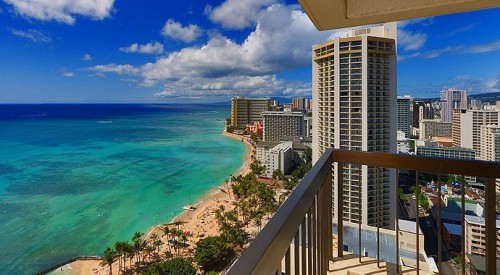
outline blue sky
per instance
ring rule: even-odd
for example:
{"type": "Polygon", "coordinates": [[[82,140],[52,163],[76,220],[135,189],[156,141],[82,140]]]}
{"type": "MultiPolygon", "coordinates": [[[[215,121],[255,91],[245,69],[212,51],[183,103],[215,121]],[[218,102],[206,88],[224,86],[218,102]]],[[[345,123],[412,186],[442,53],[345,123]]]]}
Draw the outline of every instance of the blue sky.
{"type": "MultiPolygon", "coordinates": [[[[318,32],[295,1],[264,0],[186,1],[168,1],[62,0],[56,1],[34,0],[0,0],[0,103],[93,102],[157,102],[226,101],[233,96],[311,96],[311,46],[339,35],[340,31],[318,32]]],[[[500,9],[480,11],[400,22],[398,29],[398,94],[419,97],[436,97],[441,89],[453,87],[467,90],[471,93],[500,92],[500,9]]]]}

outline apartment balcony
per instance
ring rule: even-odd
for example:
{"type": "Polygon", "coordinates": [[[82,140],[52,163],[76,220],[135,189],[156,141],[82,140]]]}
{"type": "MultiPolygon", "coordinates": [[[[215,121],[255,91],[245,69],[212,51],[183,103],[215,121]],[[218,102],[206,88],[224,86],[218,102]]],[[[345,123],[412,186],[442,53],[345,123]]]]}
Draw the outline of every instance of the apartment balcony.
{"type": "MultiPolygon", "coordinates": [[[[415,171],[417,180],[420,172],[447,174],[469,175],[486,178],[486,198],[485,207],[486,247],[485,252],[486,274],[494,274],[496,269],[496,245],[495,178],[500,177],[500,164],[496,162],[462,160],[435,158],[372,152],[352,151],[327,149],[314,166],[279,209],[257,237],[228,270],[226,274],[396,274],[427,274],[431,273],[420,243],[421,234],[414,234],[416,247],[410,252],[401,246],[399,222],[394,224],[394,230],[368,227],[359,221],[353,223],[345,220],[343,195],[337,198],[336,193],[343,194],[344,186],[344,172],[347,168],[346,163],[362,167],[366,165],[372,168],[391,168],[415,171]],[[376,246],[376,253],[360,255],[361,248],[366,246],[368,242],[376,246]],[[355,240],[356,244],[352,245],[344,252],[347,242],[355,240]],[[383,256],[389,251],[394,251],[394,257],[383,256]],[[336,167],[337,177],[332,177],[332,167],[336,167]],[[333,219],[335,211],[335,217],[344,217],[344,219],[333,219]],[[333,205],[331,196],[335,197],[333,205]],[[387,238],[393,235],[395,239],[387,238]]],[[[441,209],[439,208],[437,222],[438,239],[442,239],[441,220],[441,209]]],[[[396,210],[395,219],[399,220],[399,196],[392,197],[396,210]]],[[[382,224],[389,225],[376,211],[371,218],[382,224]]],[[[438,269],[442,271],[442,256],[439,252],[436,260],[438,269]]],[[[461,238],[462,256],[465,260],[465,238],[461,238]]],[[[380,198],[385,194],[379,189],[374,197],[380,198]]],[[[462,261],[462,271],[465,275],[466,263],[462,261]]],[[[438,251],[442,251],[442,242],[438,242],[438,251]]],[[[397,195],[397,185],[393,184],[392,188],[397,195]]],[[[420,206],[416,205],[417,220],[420,206]]],[[[419,232],[418,222],[414,231],[419,232]]],[[[466,220],[462,212],[462,224],[466,220]]],[[[437,181],[439,191],[441,182],[437,181]]],[[[462,204],[466,201],[462,196],[462,204]]]]}

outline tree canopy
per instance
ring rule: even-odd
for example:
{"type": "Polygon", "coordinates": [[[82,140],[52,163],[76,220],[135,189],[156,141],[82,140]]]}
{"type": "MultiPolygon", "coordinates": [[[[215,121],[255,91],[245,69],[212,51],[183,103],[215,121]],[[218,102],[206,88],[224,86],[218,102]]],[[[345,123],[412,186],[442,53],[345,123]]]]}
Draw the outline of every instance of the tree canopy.
{"type": "Polygon", "coordinates": [[[162,262],[156,263],[144,273],[147,275],[196,275],[196,269],[191,262],[186,259],[182,258],[173,258],[162,262]]]}
{"type": "Polygon", "coordinates": [[[227,246],[225,239],[221,236],[212,236],[202,239],[197,242],[196,247],[197,246],[194,259],[198,264],[204,271],[219,271],[229,264],[235,255],[233,250],[227,246]]]}

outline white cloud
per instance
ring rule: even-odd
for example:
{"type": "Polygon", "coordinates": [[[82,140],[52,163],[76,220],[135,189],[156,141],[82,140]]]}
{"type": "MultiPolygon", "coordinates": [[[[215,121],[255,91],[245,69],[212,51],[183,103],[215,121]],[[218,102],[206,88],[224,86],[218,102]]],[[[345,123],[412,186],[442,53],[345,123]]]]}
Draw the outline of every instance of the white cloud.
{"type": "Polygon", "coordinates": [[[187,26],[183,27],[182,24],[170,18],[165,24],[162,30],[162,34],[167,37],[169,37],[175,40],[184,41],[182,42],[188,43],[193,41],[200,37],[203,33],[203,30],[199,26],[191,24],[187,26]]]}
{"type": "Polygon", "coordinates": [[[91,68],[90,67],[90,71],[92,71],[98,74],[98,75],[102,75],[105,73],[115,73],[120,75],[127,74],[136,74],[140,71],[138,69],[131,65],[106,64],[108,65],[98,65],[91,68]]]}
{"type": "Polygon", "coordinates": [[[256,16],[257,20],[256,27],[243,42],[238,43],[220,34],[213,34],[205,44],[198,46],[192,46],[173,52],[152,62],[139,66],[111,64],[95,66],[90,70],[102,74],[107,73],[128,74],[142,79],[142,85],[149,86],[160,84],[164,86],[164,92],[157,95],[173,97],[196,97],[211,95],[215,96],[254,95],[311,95],[310,83],[305,84],[301,82],[293,83],[277,79],[276,74],[284,71],[308,67],[311,63],[311,45],[323,43],[336,32],[331,31],[321,32],[317,31],[307,16],[296,6],[274,5],[260,11],[256,16]]]}
{"type": "Polygon", "coordinates": [[[86,53],[82,58],[83,61],[91,61],[93,58],[90,54],[86,53]]]}
{"type": "Polygon", "coordinates": [[[14,29],[10,29],[13,35],[24,38],[29,39],[36,43],[48,43],[52,42],[52,39],[47,35],[38,30],[32,29],[30,29],[26,31],[14,29]]]}
{"type": "Polygon", "coordinates": [[[257,14],[263,9],[278,2],[275,0],[227,0],[219,6],[213,7],[207,5],[205,9],[205,13],[212,22],[220,24],[225,28],[230,29],[243,29],[247,27],[254,26],[257,22],[257,14]]]}
{"type": "Polygon", "coordinates": [[[85,16],[96,20],[100,20],[109,17],[111,11],[115,0],[34,0],[3,0],[7,3],[13,6],[16,12],[21,15],[32,18],[45,21],[53,20],[69,24],[74,24],[75,20],[75,16],[85,16]]]}
{"type": "Polygon", "coordinates": [[[455,36],[461,33],[467,32],[473,30],[476,26],[480,25],[477,23],[474,23],[467,25],[463,27],[457,29],[445,35],[445,37],[450,37],[455,36]]]}
{"type": "Polygon", "coordinates": [[[74,75],[74,73],[72,72],[67,71],[69,72],[64,72],[61,74],[65,77],[73,77],[74,75]]]}
{"type": "Polygon", "coordinates": [[[470,47],[468,51],[471,53],[484,53],[489,52],[496,51],[500,50],[500,40],[486,44],[480,45],[475,45],[470,47]]]}
{"type": "Polygon", "coordinates": [[[119,50],[123,52],[130,53],[134,53],[155,54],[159,54],[163,53],[164,49],[162,44],[158,42],[154,42],[145,44],[146,45],[140,45],[137,43],[135,43],[127,47],[120,47],[119,50]]]}
{"type": "Polygon", "coordinates": [[[422,18],[418,19],[410,20],[398,22],[398,46],[402,47],[406,51],[414,51],[418,50],[423,47],[427,39],[427,34],[411,30],[411,27],[415,25],[427,26],[432,24],[432,18],[422,18]]]}

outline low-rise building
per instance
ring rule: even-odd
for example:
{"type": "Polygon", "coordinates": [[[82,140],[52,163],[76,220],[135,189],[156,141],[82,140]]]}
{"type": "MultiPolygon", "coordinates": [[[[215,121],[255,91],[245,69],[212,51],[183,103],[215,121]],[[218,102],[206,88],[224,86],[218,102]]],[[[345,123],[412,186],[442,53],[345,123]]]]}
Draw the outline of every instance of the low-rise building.
{"type": "Polygon", "coordinates": [[[442,122],[441,120],[437,119],[425,119],[420,121],[419,132],[419,139],[423,140],[431,138],[435,136],[452,136],[452,122],[442,122]]]}
{"type": "Polygon", "coordinates": [[[457,251],[461,251],[461,245],[462,229],[462,225],[447,223],[443,223],[442,230],[442,234],[443,240],[449,250],[457,251]]]}
{"type": "Polygon", "coordinates": [[[471,149],[467,148],[461,148],[447,147],[441,146],[435,141],[417,141],[416,146],[416,155],[431,157],[451,158],[460,159],[475,159],[475,151],[471,149]]]}

